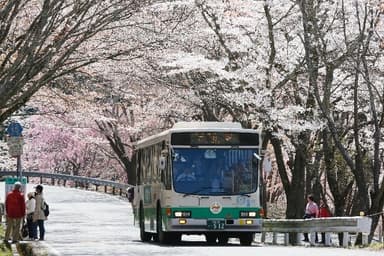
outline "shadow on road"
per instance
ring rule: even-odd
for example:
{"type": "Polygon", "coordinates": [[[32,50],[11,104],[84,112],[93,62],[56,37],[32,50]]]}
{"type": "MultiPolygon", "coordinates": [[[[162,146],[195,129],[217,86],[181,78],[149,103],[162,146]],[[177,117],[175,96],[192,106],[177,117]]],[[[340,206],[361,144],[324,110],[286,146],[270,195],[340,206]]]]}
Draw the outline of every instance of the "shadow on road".
{"type": "Polygon", "coordinates": [[[176,243],[166,244],[161,244],[155,241],[143,242],[140,240],[133,240],[133,242],[138,243],[143,243],[147,244],[156,245],[163,247],[212,247],[260,247],[262,246],[257,244],[253,244],[250,246],[243,246],[239,244],[241,243],[234,241],[230,241],[226,244],[225,245],[219,244],[209,244],[205,241],[186,241],[182,240],[182,241],[176,243]]]}

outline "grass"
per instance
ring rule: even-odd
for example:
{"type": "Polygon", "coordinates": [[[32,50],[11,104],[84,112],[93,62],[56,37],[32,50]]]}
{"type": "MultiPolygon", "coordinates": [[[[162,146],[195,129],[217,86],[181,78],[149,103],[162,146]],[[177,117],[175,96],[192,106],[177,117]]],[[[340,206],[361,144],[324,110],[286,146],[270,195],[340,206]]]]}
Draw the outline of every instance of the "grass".
{"type": "Polygon", "coordinates": [[[0,247],[0,256],[13,256],[12,251],[9,244],[7,246],[6,244],[1,241],[3,241],[5,232],[4,227],[3,225],[0,225],[0,240],[1,238],[0,247]]]}
{"type": "Polygon", "coordinates": [[[368,248],[372,250],[378,251],[382,251],[380,250],[384,251],[384,243],[371,243],[368,248]]]}

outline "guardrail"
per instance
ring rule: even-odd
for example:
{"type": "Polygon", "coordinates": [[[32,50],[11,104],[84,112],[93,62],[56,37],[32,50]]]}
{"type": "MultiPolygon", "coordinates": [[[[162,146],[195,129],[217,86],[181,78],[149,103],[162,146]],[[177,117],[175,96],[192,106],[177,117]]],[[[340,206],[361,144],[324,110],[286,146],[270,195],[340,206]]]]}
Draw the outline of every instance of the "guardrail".
{"type": "Polygon", "coordinates": [[[315,242],[315,238],[316,232],[320,233],[325,232],[325,245],[329,246],[331,244],[330,237],[331,233],[343,233],[342,247],[347,247],[350,233],[362,233],[362,241],[363,245],[368,244],[368,236],[370,231],[372,220],[368,217],[330,217],[328,218],[296,219],[267,219],[263,220],[263,233],[262,242],[265,242],[265,232],[273,232],[273,239],[272,243],[276,244],[277,233],[284,233],[284,244],[289,245],[289,233],[297,233],[296,241],[301,241],[303,237],[302,233],[309,233],[309,243],[314,246],[315,242]]]}
{"type": "MultiPolygon", "coordinates": [[[[86,187],[87,189],[90,184],[96,186],[96,191],[100,185],[104,187],[104,192],[106,193],[108,192],[107,188],[110,187],[112,188],[112,193],[115,194],[117,189],[120,195],[125,194],[127,189],[130,185],[96,178],[92,178],[86,177],[52,173],[36,172],[25,171],[21,174],[27,178],[32,177],[40,177],[40,183],[43,183],[43,178],[51,179],[51,184],[55,185],[55,180],[63,180],[65,186],[66,181],[73,181],[76,183],[80,183],[86,187]]],[[[18,172],[14,171],[0,171],[0,176],[16,176],[18,172]]]]}

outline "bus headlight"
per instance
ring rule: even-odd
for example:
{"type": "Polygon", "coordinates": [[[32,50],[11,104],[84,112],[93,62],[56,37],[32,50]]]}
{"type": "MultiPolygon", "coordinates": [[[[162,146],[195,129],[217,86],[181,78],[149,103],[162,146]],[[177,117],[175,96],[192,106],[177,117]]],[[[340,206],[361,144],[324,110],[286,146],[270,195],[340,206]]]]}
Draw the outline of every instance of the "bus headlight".
{"type": "Polygon", "coordinates": [[[253,220],[246,220],[245,224],[246,222],[246,225],[252,225],[253,224],[253,220]]]}
{"type": "Polygon", "coordinates": [[[183,225],[186,224],[187,224],[187,220],[185,219],[179,219],[179,224],[183,225]]]}
{"type": "Polygon", "coordinates": [[[255,218],[257,215],[258,214],[254,211],[241,211],[240,214],[240,218],[255,218]]]}
{"type": "Polygon", "coordinates": [[[174,217],[179,218],[190,218],[191,216],[191,212],[189,211],[175,211],[174,213],[174,217]]]}

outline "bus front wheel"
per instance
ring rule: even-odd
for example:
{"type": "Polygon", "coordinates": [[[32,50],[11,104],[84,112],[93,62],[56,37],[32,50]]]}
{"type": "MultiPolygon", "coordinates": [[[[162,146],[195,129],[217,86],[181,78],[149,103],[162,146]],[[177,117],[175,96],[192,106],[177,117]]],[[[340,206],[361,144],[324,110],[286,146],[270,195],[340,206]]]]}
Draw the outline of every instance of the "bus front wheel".
{"type": "Polygon", "coordinates": [[[226,245],[228,243],[229,239],[229,237],[224,234],[220,234],[218,237],[218,241],[219,245],[226,245]]]}
{"type": "Polygon", "coordinates": [[[162,207],[158,206],[157,211],[157,219],[156,224],[157,230],[157,240],[160,244],[161,243],[167,244],[171,242],[170,236],[171,236],[169,232],[167,232],[163,231],[162,224],[162,215],[161,208],[162,207]]]}
{"type": "Polygon", "coordinates": [[[240,240],[240,244],[244,246],[250,246],[252,244],[254,236],[253,237],[253,233],[243,233],[245,234],[241,234],[239,238],[240,240]]]}
{"type": "Polygon", "coordinates": [[[216,243],[217,239],[217,235],[216,234],[212,234],[208,233],[209,234],[205,234],[206,240],[207,243],[211,245],[217,244],[216,243]]]}
{"type": "Polygon", "coordinates": [[[145,233],[144,220],[144,209],[142,205],[140,205],[139,214],[139,221],[140,233],[140,237],[141,241],[146,242],[150,241],[152,237],[150,233],[146,232],[145,233]]]}

